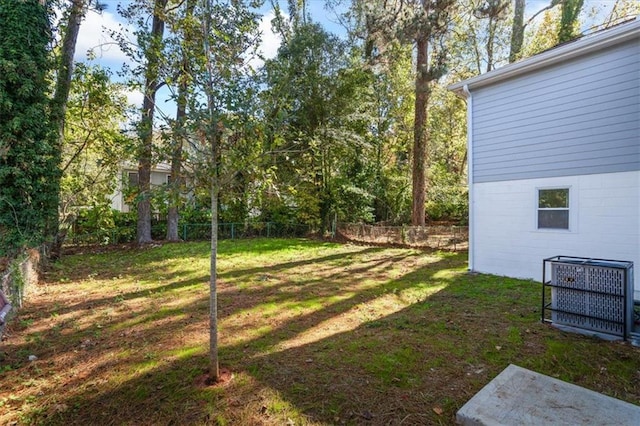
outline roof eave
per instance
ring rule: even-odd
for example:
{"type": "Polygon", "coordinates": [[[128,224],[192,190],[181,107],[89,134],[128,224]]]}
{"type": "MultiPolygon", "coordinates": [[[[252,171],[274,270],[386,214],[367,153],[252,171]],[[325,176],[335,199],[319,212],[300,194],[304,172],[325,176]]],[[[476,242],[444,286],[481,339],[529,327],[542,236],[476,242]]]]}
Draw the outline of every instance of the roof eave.
{"type": "Polygon", "coordinates": [[[452,91],[465,98],[464,87],[467,86],[470,90],[485,86],[557,63],[566,61],[593,51],[600,50],[629,40],[640,35],[640,16],[631,23],[614,28],[592,36],[581,39],[539,54],[518,62],[507,65],[501,68],[448,86],[448,90],[452,91]]]}

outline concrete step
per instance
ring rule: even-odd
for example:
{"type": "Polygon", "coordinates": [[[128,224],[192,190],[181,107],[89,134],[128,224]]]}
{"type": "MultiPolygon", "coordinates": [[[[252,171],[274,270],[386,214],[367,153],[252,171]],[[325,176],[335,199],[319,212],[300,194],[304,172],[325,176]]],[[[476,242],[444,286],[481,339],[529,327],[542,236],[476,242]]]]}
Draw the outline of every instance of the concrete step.
{"type": "Polygon", "coordinates": [[[510,365],[474,396],[457,412],[456,419],[457,423],[466,426],[531,425],[575,426],[582,425],[640,426],[640,407],[566,382],[513,365],[510,365]]]}

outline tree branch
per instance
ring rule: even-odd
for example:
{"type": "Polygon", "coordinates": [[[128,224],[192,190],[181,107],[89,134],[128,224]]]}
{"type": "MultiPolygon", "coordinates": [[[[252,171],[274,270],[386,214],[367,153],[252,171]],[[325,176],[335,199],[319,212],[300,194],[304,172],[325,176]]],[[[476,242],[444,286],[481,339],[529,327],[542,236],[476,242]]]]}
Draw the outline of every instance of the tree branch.
{"type": "Polygon", "coordinates": [[[562,3],[563,0],[552,0],[550,4],[537,12],[530,18],[527,21],[523,26],[523,29],[527,27],[535,18],[543,12],[549,10],[562,3]]]}

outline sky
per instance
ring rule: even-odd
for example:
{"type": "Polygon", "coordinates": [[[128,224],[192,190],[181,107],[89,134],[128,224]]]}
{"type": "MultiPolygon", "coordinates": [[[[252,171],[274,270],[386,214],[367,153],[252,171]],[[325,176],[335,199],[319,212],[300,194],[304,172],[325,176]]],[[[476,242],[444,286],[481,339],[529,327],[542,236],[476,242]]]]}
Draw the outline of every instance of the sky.
{"type": "MultiPolygon", "coordinates": [[[[75,61],[80,62],[88,62],[88,51],[92,52],[94,58],[91,62],[100,64],[101,66],[110,68],[114,73],[122,68],[123,63],[129,62],[129,58],[120,49],[110,36],[109,33],[122,27],[134,30],[117,14],[117,4],[128,3],[130,1],[112,0],[102,0],[108,7],[101,13],[90,11],[81,25],[76,48],[75,61]]],[[[266,10],[263,14],[259,27],[262,34],[262,43],[260,51],[265,58],[274,58],[280,43],[279,37],[271,31],[270,21],[275,17],[273,11],[266,10]]],[[[128,101],[134,105],[141,105],[143,97],[142,93],[136,90],[132,90],[127,93],[128,101]]],[[[260,67],[262,61],[257,58],[251,63],[254,68],[260,67]]]]}
{"type": "MultiPolygon", "coordinates": [[[[124,54],[109,35],[110,31],[117,30],[122,26],[127,27],[128,25],[117,13],[117,4],[128,4],[132,0],[101,0],[107,7],[102,13],[90,11],[81,25],[76,48],[75,61],[80,62],[88,62],[87,52],[91,50],[94,57],[92,62],[111,69],[115,80],[120,79],[115,73],[122,68],[122,64],[128,62],[129,58],[124,54]]],[[[259,51],[266,60],[275,57],[280,44],[280,37],[271,31],[271,21],[275,15],[270,1],[268,0],[258,12],[262,15],[259,25],[262,41],[259,51]]],[[[324,9],[325,0],[307,0],[308,12],[314,21],[320,22],[326,30],[336,33],[345,32],[338,23],[334,13],[324,9]]],[[[165,109],[164,113],[170,116],[175,115],[175,105],[166,100],[169,96],[168,90],[158,92],[158,107],[165,109]]],[[[130,104],[137,106],[142,104],[143,94],[138,90],[129,90],[126,94],[130,104]]],[[[250,61],[251,66],[256,69],[262,65],[263,61],[257,57],[250,61]]],[[[286,12],[286,0],[279,0],[283,11],[286,12]]]]}
{"type": "MultiPolygon", "coordinates": [[[[128,59],[108,35],[110,30],[116,30],[122,25],[127,25],[117,13],[117,3],[128,3],[132,0],[102,0],[107,6],[106,10],[99,14],[95,12],[89,12],[81,26],[77,44],[75,57],[76,61],[87,61],[87,51],[92,49],[95,56],[94,62],[109,68],[115,73],[128,59]]],[[[266,58],[274,58],[280,43],[279,37],[271,31],[271,24],[274,14],[269,1],[265,1],[265,5],[258,11],[263,15],[259,25],[262,34],[261,53],[266,58]]],[[[323,25],[326,30],[340,35],[346,33],[338,23],[334,13],[325,9],[325,0],[307,0],[308,12],[313,20],[323,25]]],[[[585,9],[592,7],[599,7],[605,13],[609,12],[616,0],[585,0],[585,9]]],[[[527,2],[526,18],[542,8],[549,4],[549,0],[531,0],[527,2]]],[[[135,105],[142,105],[142,93],[138,91],[129,91],[127,95],[129,102],[135,105]]],[[[251,64],[254,68],[258,68],[262,63],[256,57],[251,64]]],[[[279,0],[284,11],[286,11],[286,1],[279,0]]]]}

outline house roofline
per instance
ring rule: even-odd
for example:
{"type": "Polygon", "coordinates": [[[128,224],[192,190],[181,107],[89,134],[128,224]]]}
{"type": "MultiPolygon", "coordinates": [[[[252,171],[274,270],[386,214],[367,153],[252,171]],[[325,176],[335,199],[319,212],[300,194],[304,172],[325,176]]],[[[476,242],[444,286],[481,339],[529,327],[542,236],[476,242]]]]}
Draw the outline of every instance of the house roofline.
{"type": "Polygon", "coordinates": [[[465,85],[470,89],[475,89],[493,84],[506,79],[522,75],[547,66],[572,59],[594,51],[600,50],[632,39],[640,35],[640,15],[631,22],[588,36],[544,52],[518,62],[507,65],[496,70],[485,73],[448,86],[448,90],[452,91],[462,97],[467,97],[464,89],[465,85]]]}
{"type": "MultiPolygon", "coordinates": [[[[151,172],[164,172],[171,173],[171,164],[164,161],[151,165],[151,172]]],[[[137,172],[139,167],[138,164],[130,161],[125,161],[121,163],[121,169],[124,171],[130,171],[137,172]]]]}

